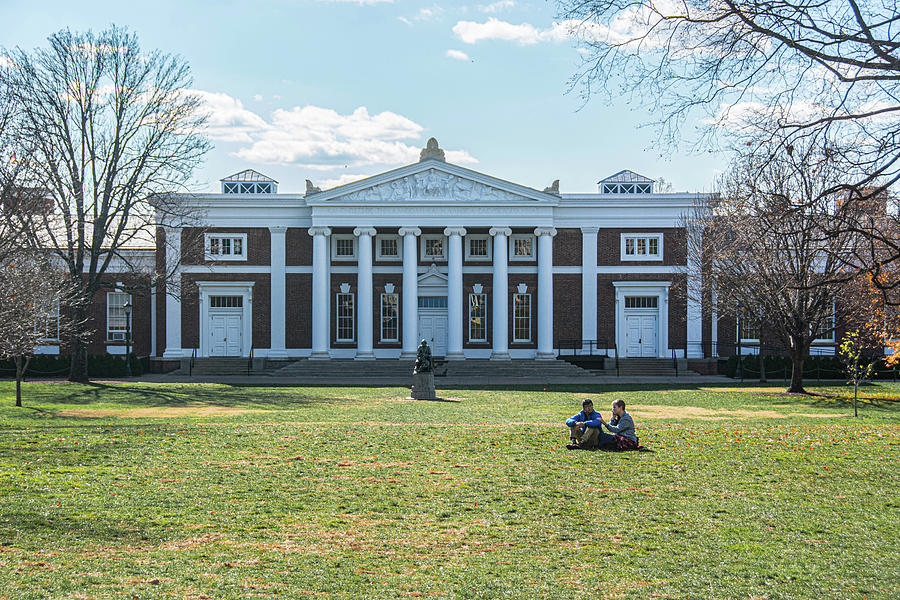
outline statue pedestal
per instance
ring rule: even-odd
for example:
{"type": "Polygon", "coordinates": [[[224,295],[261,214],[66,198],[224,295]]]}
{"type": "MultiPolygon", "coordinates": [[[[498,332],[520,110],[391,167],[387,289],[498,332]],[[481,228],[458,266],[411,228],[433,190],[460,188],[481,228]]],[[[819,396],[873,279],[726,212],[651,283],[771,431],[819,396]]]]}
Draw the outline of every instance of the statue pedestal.
{"type": "Polygon", "coordinates": [[[411,388],[409,399],[424,400],[442,400],[436,396],[433,372],[429,372],[413,373],[413,384],[411,388]]]}

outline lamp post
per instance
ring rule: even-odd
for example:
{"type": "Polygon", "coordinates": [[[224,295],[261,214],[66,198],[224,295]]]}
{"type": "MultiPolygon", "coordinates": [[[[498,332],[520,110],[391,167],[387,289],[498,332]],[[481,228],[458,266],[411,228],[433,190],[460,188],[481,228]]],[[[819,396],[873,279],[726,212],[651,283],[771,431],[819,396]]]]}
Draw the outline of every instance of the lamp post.
{"type": "Polygon", "coordinates": [[[743,380],[742,365],[742,349],[741,345],[742,333],[742,320],[744,308],[742,304],[738,304],[737,345],[737,364],[735,377],[743,380]]]}
{"type": "Polygon", "coordinates": [[[126,347],[125,364],[126,376],[131,377],[132,373],[130,362],[131,336],[131,325],[132,305],[129,300],[124,306],[124,310],[126,318],[126,347]]]}

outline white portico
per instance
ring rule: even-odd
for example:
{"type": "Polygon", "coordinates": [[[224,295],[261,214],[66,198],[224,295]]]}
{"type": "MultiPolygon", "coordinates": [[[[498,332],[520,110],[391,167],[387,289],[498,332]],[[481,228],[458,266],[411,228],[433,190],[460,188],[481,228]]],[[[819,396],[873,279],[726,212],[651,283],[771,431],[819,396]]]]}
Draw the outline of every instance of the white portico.
{"type": "Polygon", "coordinates": [[[357,286],[358,341],[354,357],[362,360],[372,358],[372,316],[375,312],[371,242],[377,231],[392,230],[399,236],[402,261],[401,305],[402,339],[401,358],[413,358],[421,335],[436,336],[439,352],[449,360],[464,360],[464,242],[471,229],[487,230],[491,239],[490,266],[493,275],[490,359],[510,360],[509,296],[509,242],[514,228],[526,228],[539,241],[530,255],[538,257],[538,324],[535,332],[540,358],[553,357],[552,265],[553,213],[560,196],[501,180],[445,162],[442,151],[432,139],[417,163],[323,192],[313,190],[304,198],[311,211],[313,246],[313,337],[311,358],[328,358],[328,321],[323,307],[328,305],[330,284],[326,271],[329,254],[327,237],[337,228],[351,228],[358,241],[357,286]],[[428,243],[444,252],[441,266],[421,264],[428,253],[418,251],[428,243]],[[430,241],[421,234],[424,229],[439,228],[442,239],[430,241]],[[439,277],[443,286],[435,285],[439,277]]]}

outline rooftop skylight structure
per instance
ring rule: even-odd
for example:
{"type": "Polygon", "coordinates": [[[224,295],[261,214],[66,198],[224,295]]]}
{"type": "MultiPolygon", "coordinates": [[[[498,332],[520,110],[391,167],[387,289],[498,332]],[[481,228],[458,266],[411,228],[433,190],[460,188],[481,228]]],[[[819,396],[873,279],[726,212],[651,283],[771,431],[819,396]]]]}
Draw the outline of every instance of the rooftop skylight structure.
{"type": "Polygon", "coordinates": [[[246,169],[221,180],[223,194],[276,194],[278,182],[252,169],[246,169]]]}
{"type": "Polygon", "coordinates": [[[653,188],[654,180],[648,178],[629,170],[623,170],[598,182],[601,194],[653,194],[653,188]]]}

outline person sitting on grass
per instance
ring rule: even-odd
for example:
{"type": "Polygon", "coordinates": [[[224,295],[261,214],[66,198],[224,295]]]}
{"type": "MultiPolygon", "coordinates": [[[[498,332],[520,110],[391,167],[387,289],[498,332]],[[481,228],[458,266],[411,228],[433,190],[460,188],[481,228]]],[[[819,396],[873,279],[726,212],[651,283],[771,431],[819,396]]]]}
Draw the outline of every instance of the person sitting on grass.
{"type": "Polygon", "coordinates": [[[566,424],[570,430],[570,442],[566,447],[571,450],[578,449],[593,449],[597,447],[603,437],[610,438],[613,437],[601,431],[602,418],[598,412],[594,410],[591,398],[585,398],[582,403],[583,410],[567,420],[566,424]]]}
{"type": "MultiPolygon", "coordinates": [[[[604,421],[601,415],[599,418],[602,426],[604,426],[614,435],[600,434],[603,436],[614,438],[608,442],[608,446],[620,450],[639,450],[643,448],[639,443],[636,433],[634,422],[632,418],[625,410],[625,402],[620,399],[612,402],[612,417],[609,422],[604,421]]],[[[601,440],[601,442],[606,442],[606,440],[601,440]]]]}

